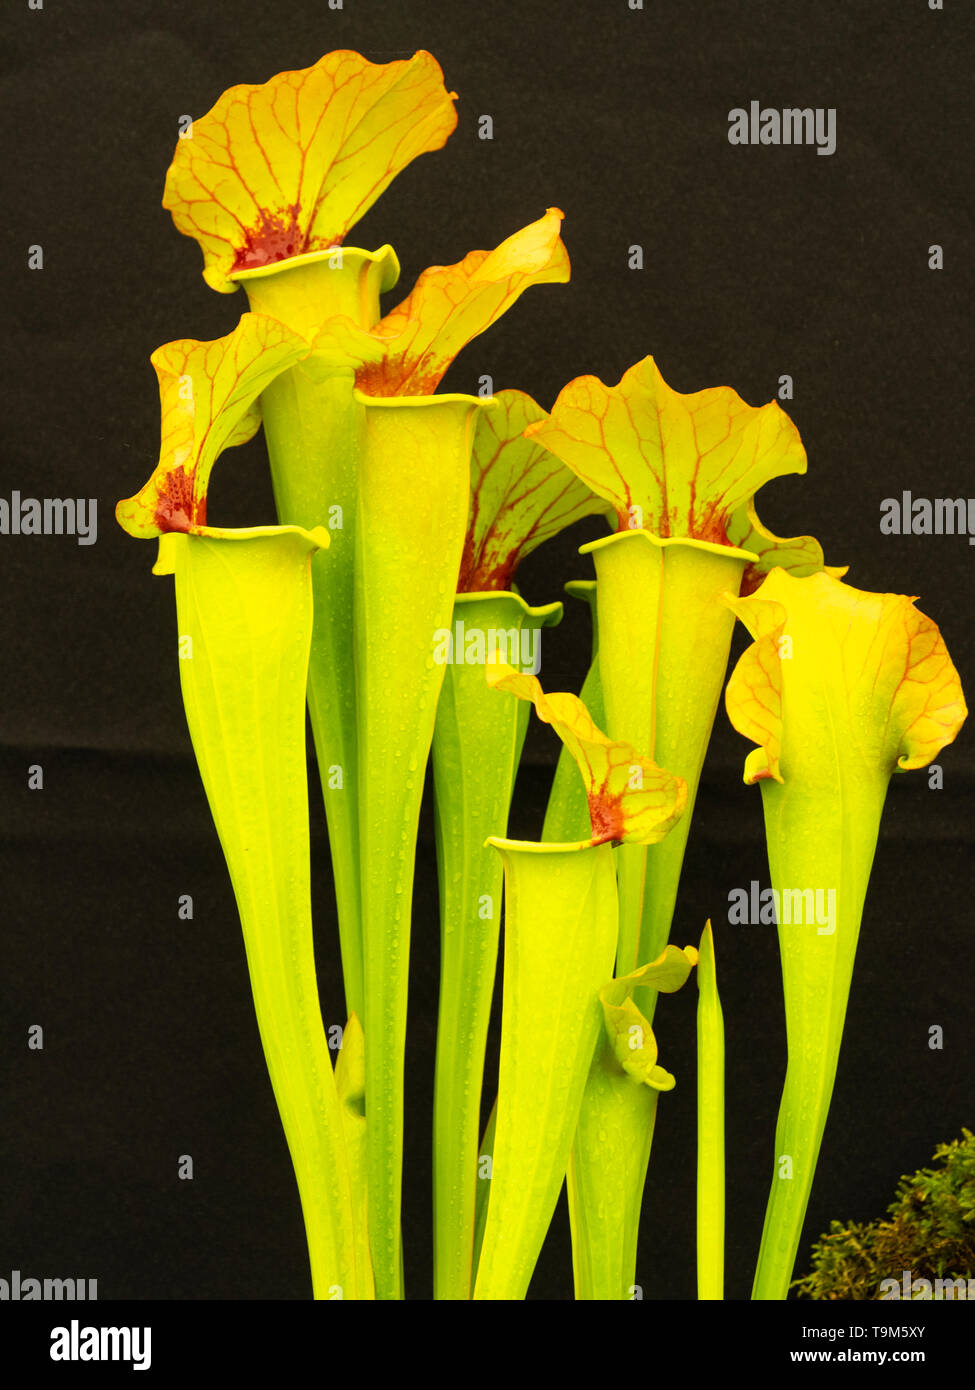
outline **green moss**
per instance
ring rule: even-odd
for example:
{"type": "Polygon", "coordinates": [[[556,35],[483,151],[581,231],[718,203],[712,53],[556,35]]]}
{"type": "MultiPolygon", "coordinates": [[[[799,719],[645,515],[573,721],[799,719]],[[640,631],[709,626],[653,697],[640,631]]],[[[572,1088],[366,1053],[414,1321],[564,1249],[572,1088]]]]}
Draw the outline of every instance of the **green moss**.
{"type": "Polygon", "coordinates": [[[975,1135],[963,1128],[962,1138],[939,1146],[933,1157],[934,1166],[901,1178],[886,1219],[844,1225],[836,1220],[812,1249],[812,1271],[792,1286],[799,1298],[823,1300],[878,1300],[883,1279],[901,1279],[903,1271],[910,1271],[914,1279],[975,1279],[975,1135]]]}

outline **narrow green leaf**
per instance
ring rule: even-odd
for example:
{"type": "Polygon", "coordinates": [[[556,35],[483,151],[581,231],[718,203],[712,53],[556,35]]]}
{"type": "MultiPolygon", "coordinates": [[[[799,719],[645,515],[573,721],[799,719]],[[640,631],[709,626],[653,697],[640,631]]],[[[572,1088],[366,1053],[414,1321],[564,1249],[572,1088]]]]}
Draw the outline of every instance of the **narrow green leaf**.
{"type": "Polygon", "coordinates": [[[362,1297],[375,1298],[369,1249],[365,1099],[365,1047],[363,1030],[356,1014],[351,1014],[345,1027],[335,1069],[335,1082],[342,1109],[342,1118],[349,1164],[355,1225],[356,1257],[368,1292],[362,1297]]]}
{"type": "Polygon", "coordinates": [[[494,1101],[478,1152],[474,1244],[471,1282],[472,1286],[476,1277],[479,1264],[490,1197],[497,1115],[497,1100],[494,1101]]]}
{"type": "Polygon", "coordinates": [[[717,985],[712,927],[708,921],[701,938],[697,977],[699,990],[697,1019],[698,1071],[697,1114],[698,1132],[697,1205],[697,1259],[699,1300],[722,1300],[724,1296],[725,1168],[724,1111],[724,1030],[722,1010],[717,985]]]}
{"type": "Polygon", "coordinates": [[[537,643],[540,627],[560,620],[562,604],[532,609],[515,593],[500,591],[457,595],[451,630],[455,644],[438,705],[433,747],[436,837],[440,891],[441,963],[434,1100],[434,1299],[469,1300],[472,1277],[481,1085],[497,958],[502,898],[503,862],[486,837],[504,834],[528,716],[525,703],[487,686],[483,656],[492,639],[516,642],[509,658],[519,663],[522,631],[537,643]]]}

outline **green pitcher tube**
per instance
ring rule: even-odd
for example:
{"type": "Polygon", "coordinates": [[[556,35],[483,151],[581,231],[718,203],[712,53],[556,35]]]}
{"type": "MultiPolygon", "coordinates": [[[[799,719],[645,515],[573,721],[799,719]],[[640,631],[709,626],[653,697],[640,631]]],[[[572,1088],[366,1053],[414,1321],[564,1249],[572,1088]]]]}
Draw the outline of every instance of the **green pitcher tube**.
{"type": "Polygon", "coordinates": [[[753,597],[728,602],[755,637],[730,678],[725,702],[733,725],[757,744],[745,761],[745,782],[760,782],[783,974],[788,1062],[776,1133],[773,1176],[752,1298],[786,1299],[833,1090],[860,927],[888,784],[894,773],[925,767],[954,739],[968,716],[961,683],[935,622],[915,608],[911,596],[863,592],[823,572],[799,578],[777,568],[753,597]]]}
{"type": "MultiPolygon", "coordinates": [[[[354,368],[325,367],[313,358],[279,376],[262,392],[261,407],[278,519],[283,524],[327,526],[331,542],[328,555],[313,558],[314,620],[307,695],[328,827],[348,1014],[362,1015],[363,994],[359,883],[354,661],[352,621],[357,475],[364,428],[364,407],[354,399],[354,368]]],[[[311,341],[317,328],[329,318],[342,314],[366,329],[379,321],[379,295],[395,285],[400,268],[391,247],[373,253],[351,248],[309,254],[233,277],[244,285],[252,309],[278,319],[311,341]]]]}
{"type": "Polygon", "coordinates": [[[435,660],[436,634],[450,623],[468,514],[470,450],[476,411],[492,407],[492,400],[465,396],[371,398],[355,392],[366,412],[356,527],[354,627],[358,745],[358,800],[365,985],[364,1020],[370,1237],[378,1298],[401,1297],[400,1232],[404,1060],[411,912],[417,827],[426,765],[432,743],[437,704],[446,668],[435,660]]]}
{"type": "Polygon", "coordinates": [[[501,1056],[490,1197],[474,1292],[474,1300],[524,1300],[566,1172],[587,1073],[602,1025],[598,990],[610,976],[616,948],[617,898],[613,851],[608,843],[593,847],[494,840],[505,869],[505,936],[501,1056]]]}
{"type": "Polygon", "coordinates": [[[489,835],[504,835],[530,707],[513,696],[491,690],[486,682],[484,660],[491,649],[520,669],[538,670],[542,628],[558,624],[563,612],[561,603],[531,609],[514,591],[457,594],[449,633],[444,633],[445,678],[438,705],[433,744],[436,832],[440,894],[441,969],[434,1104],[434,1298],[469,1300],[473,1256],[482,1074],[496,966],[501,912],[503,867],[496,850],[484,843],[489,835]]]}
{"type": "Polygon", "coordinates": [[[800,886],[835,892],[835,921],[823,927],[814,922],[778,923],[788,1042],[788,1063],[775,1134],[775,1162],[752,1298],[760,1300],[786,1299],[834,1087],[862,915],[887,788],[885,778],[872,784],[842,777],[840,767],[828,768],[813,749],[809,758],[797,740],[790,749],[790,778],[786,784],[764,779],[761,784],[772,887],[780,894],[800,886]],[[808,795],[809,784],[816,785],[816,797],[808,795]]]}
{"type": "MultiPolygon", "coordinates": [[[[582,548],[594,557],[597,573],[596,596],[600,641],[598,662],[609,736],[649,749],[654,760],[687,781],[688,797],[685,814],[664,839],[650,846],[623,844],[616,851],[620,890],[620,940],[616,974],[622,975],[659,956],[669,937],[696,791],[724,679],[733,629],[722,616],[725,592],[737,593],[750,552],[693,540],[661,539],[640,529],[616,534],[582,548]]],[[[583,1099],[568,1180],[577,1298],[626,1300],[634,1287],[638,1229],[656,1114],[656,1092],[619,1074],[605,1046],[596,1056],[583,1099]],[[606,1145],[618,1156],[613,1163],[605,1160],[606,1145]]],[[[635,993],[648,1022],[653,1022],[655,992],[644,986],[635,993]]]]}
{"type": "MultiPolygon", "coordinates": [[[[599,1038],[586,1084],[566,1180],[573,1253],[574,1291],[577,1300],[617,1300],[630,1298],[635,1274],[637,1237],[644,1178],[649,1160],[658,1093],[623,1076],[613,1058],[608,1038],[599,1038]]],[[[542,841],[558,841],[585,834],[589,826],[589,812],[583,784],[571,753],[562,747],[546,812],[542,841]]],[[[565,586],[567,593],[589,604],[592,623],[592,659],[580,696],[598,726],[606,727],[599,669],[598,613],[595,581],[572,581],[565,586]]]]}
{"type": "Polygon", "coordinates": [[[341,1109],[319,1007],[311,918],[305,730],[305,684],[312,624],[311,553],[328,538],[291,528],[256,528],[215,537],[170,533],[161,537],[156,573],[175,573],[182,690],[191,739],[237,899],[257,1017],[270,1077],[295,1170],[304,1215],[315,1299],[371,1298],[371,1276],[356,1252],[352,1189],[341,1109]]]}
{"type": "Polygon", "coordinates": [[[618,977],[606,983],[599,993],[607,1028],[593,1058],[582,1101],[567,1178],[576,1298],[588,1300],[630,1300],[639,1296],[636,1280],[637,1246],[643,1195],[657,1111],[657,1092],[672,1089],[676,1079],[657,1063],[657,1043],[649,1023],[633,1002],[636,993],[673,992],[682,987],[698,956],[695,949],[667,946],[660,956],[627,977],[618,977]]]}
{"type": "Polygon", "coordinates": [[[642,1203],[657,1110],[658,1091],[636,1082],[621,1071],[605,1035],[597,1045],[587,1081],[567,1174],[567,1190],[572,1238],[574,1290],[576,1300],[617,1301],[635,1297],[637,1248],[642,1203]]]}
{"type": "MultiPolygon", "coordinates": [[[[626,973],[658,956],[668,940],[696,793],[728,662],[733,628],[722,595],[738,592],[744,568],[755,557],[747,551],[695,540],[661,539],[643,530],[621,532],[582,547],[580,553],[592,553],[596,567],[600,670],[608,734],[648,750],[654,760],[688,782],[688,805],[681,820],[660,843],[651,846],[623,845],[618,852],[620,883],[620,936],[618,973],[626,973]]],[[[652,1008],[647,995],[644,1008],[652,1022],[652,1008]]]]}

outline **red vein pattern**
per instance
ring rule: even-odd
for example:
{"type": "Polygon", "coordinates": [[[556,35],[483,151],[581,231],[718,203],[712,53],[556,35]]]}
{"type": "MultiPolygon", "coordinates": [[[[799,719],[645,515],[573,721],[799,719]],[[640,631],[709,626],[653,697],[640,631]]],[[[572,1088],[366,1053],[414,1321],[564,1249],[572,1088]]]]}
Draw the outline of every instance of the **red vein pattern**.
{"type": "Polygon", "coordinates": [[[528,395],[516,390],[504,390],[495,394],[496,410],[480,414],[476,430],[471,461],[471,504],[458,586],[460,593],[509,589],[516,569],[522,559],[544,541],[585,516],[606,511],[606,505],[552,455],[536,443],[523,437],[526,426],[544,418],[544,412],[528,395]]]}
{"type": "Polygon", "coordinates": [[[179,141],[167,176],[163,201],[180,232],[197,239],[204,253],[204,277],[213,288],[228,293],[236,288],[230,277],[237,272],[339,244],[397,174],[419,155],[442,147],[456,126],[455,94],[446,91],[439,63],[424,50],[409,59],[378,65],[349,50],[336,50],[306,69],[280,73],[262,85],[238,85],[223,93],[212,109],[194,122],[190,137],[179,141]]]}
{"type": "Polygon", "coordinates": [[[430,267],[421,274],[409,296],[368,332],[376,348],[357,374],[357,386],[368,395],[381,396],[432,394],[459,351],[500,317],[529,286],[544,283],[565,283],[571,275],[568,254],[559,234],[564,213],[551,207],[542,218],[513,234],[492,251],[472,251],[457,265],[430,267]]]}
{"type": "Polygon", "coordinates": [[[729,545],[729,526],[734,515],[764,483],[779,475],[805,472],[806,458],[796,427],[775,401],[760,407],[750,407],[730,387],[716,387],[685,395],[668,387],[651,356],[629,369],[614,388],[591,376],[576,378],[562,390],[548,418],[529,427],[527,434],[562,460],[587,486],[614,505],[619,530],[641,527],[663,538],[682,537],[729,545]]]}
{"type": "Polygon", "coordinates": [[[936,623],[915,608],[914,597],[860,591],[823,572],[799,580],[776,568],[753,597],[728,601],[756,639],[737,663],[725,695],[732,725],[763,748],[766,771],[753,772],[748,781],[766,776],[789,781],[789,753],[830,727],[842,762],[880,775],[927,766],[957,735],[967,715],[961,683],[936,623]]]}
{"type": "Polygon", "coordinates": [[[636,754],[630,743],[611,740],[597,728],[583,703],[571,693],[545,694],[537,678],[500,662],[487,664],[487,682],[494,688],[532,702],[539,718],[552,725],[576,762],[585,784],[593,833],[591,846],[608,842],[655,843],[664,837],[683,814],[687,799],[687,782],[661,768],[649,759],[636,754]]]}
{"type": "Polygon", "coordinates": [[[161,434],[159,461],[151,476],[137,494],[119,502],[115,512],[120,525],[133,536],[147,539],[169,531],[197,531],[206,525],[207,490],[212,466],[225,449],[244,443],[255,434],[261,423],[259,394],[285,369],[308,355],[310,345],[277,320],[251,313],[243,315],[233,333],[214,341],[177,340],[159,347],[150,358],[160,384],[161,434]]]}

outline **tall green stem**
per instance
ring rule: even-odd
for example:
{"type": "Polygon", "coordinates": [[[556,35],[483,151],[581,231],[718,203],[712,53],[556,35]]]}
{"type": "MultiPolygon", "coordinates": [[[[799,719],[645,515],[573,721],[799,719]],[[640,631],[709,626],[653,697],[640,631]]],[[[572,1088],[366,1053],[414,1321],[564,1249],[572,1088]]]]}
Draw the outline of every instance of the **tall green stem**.
{"type": "Polygon", "coordinates": [[[886,778],[871,784],[818,765],[807,765],[799,746],[792,753],[788,782],[761,781],[772,886],[780,893],[800,889],[835,893],[836,915],[832,931],[812,920],[779,924],[789,1060],[776,1129],[774,1167],[752,1297],[758,1300],[786,1299],[801,1235],[834,1086],[862,914],[886,791],[886,778]],[[832,802],[833,814],[823,811],[832,802]]]}
{"type": "Polygon", "coordinates": [[[725,1178],[724,1075],[724,1031],[722,1010],[717,987],[713,934],[709,921],[701,938],[697,975],[699,991],[697,1017],[698,1078],[697,1101],[697,1263],[699,1300],[723,1300],[724,1292],[725,1178]]]}
{"type": "Polygon", "coordinates": [[[512,790],[526,730],[529,706],[508,693],[492,690],[486,683],[484,657],[504,639],[499,654],[515,667],[531,670],[539,654],[540,628],[560,621],[562,604],[532,610],[515,592],[458,594],[453,611],[450,657],[438,706],[433,745],[437,850],[440,887],[441,965],[434,1104],[434,1297],[438,1300],[469,1300],[472,1278],[482,1075],[498,948],[503,869],[499,855],[485,841],[506,832],[512,790]]]}

